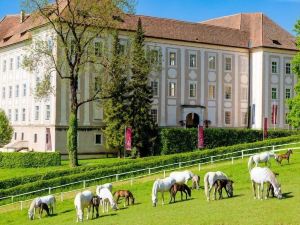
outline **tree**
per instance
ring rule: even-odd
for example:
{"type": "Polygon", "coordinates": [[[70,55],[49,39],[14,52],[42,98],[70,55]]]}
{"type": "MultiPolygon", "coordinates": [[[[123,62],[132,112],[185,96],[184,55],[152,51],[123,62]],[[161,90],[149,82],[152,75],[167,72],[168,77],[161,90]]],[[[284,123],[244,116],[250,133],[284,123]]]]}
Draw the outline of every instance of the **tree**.
{"type": "Polygon", "coordinates": [[[12,138],[13,133],[13,129],[4,111],[0,109],[0,147],[2,147],[10,142],[12,138]]]}
{"type": "Polygon", "coordinates": [[[105,77],[106,80],[102,82],[103,86],[102,89],[105,94],[112,97],[103,101],[104,111],[105,115],[104,120],[106,126],[104,130],[106,147],[110,149],[118,150],[120,156],[124,147],[124,134],[126,125],[128,125],[128,76],[125,74],[128,74],[128,70],[126,67],[127,64],[125,55],[122,55],[120,51],[120,42],[118,36],[118,32],[115,32],[113,38],[111,62],[109,66],[108,72],[105,77]]]}
{"type": "Polygon", "coordinates": [[[97,76],[94,80],[99,80],[100,75],[106,67],[107,62],[107,58],[100,54],[99,47],[94,44],[95,39],[102,37],[107,37],[111,29],[117,26],[120,21],[124,11],[130,11],[133,5],[130,0],[29,0],[25,0],[24,5],[32,12],[32,16],[38,25],[43,25],[49,28],[50,32],[46,40],[38,36],[33,36],[33,43],[28,50],[28,54],[25,58],[23,64],[29,71],[34,72],[44,73],[43,79],[39,83],[36,88],[36,98],[43,98],[48,96],[55,91],[51,84],[55,80],[63,80],[67,83],[70,99],[70,109],[68,135],[67,143],[68,147],[70,163],[71,167],[78,166],[77,149],[78,115],[79,106],[98,100],[100,95],[101,89],[90,91],[90,97],[78,97],[78,81],[81,76],[91,76],[91,72],[88,68],[92,68],[93,72],[97,76]]]}
{"type": "Polygon", "coordinates": [[[157,134],[157,127],[151,116],[152,91],[149,85],[149,81],[148,77],[151,69],[151,63],[147,60],[144,48],[144,32],[142,28],[142,23],[140,19],[138,20],[137,29],[134,38],[132,46],[131,67],[131,72],[132,74],[130,82],[130,100],[129,107],[130,111],[129,122],[132,128],[133,132],[133,146],[136,147],[138,156],[146,156],[150,154],[154,144],[157,134]]]}
{"type": "MultiPolygon", "coordinates": [[[[287,119],[289,124],[291,124],[293,127],[298,128],[300,127],[300,53],[299,51],[294,57],[292,61],[292,70],[298,78],[298,82],[295,87],[295,94],[294,98],[288,100],[289,111],[287,119]]],[[[296,42],[297,47],[300,51],[300,20],[298,20],[295,26],[295,31],[297,35],[296,42]]]]}

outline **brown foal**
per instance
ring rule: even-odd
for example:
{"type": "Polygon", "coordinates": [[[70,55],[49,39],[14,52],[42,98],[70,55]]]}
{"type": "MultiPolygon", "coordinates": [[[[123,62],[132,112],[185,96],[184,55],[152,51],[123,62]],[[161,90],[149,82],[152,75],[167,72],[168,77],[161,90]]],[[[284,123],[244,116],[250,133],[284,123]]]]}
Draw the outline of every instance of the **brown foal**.
{"type": "Polygon", "coordinates": [[[276,159],[279,164],[281,164],[281,163],[283,159],[287,159],[287,160],[289,164],[289,159],[291,154],[293,153],[292,149],[288,149],[288,151],[284,154],[278,155],[276,159]]]}

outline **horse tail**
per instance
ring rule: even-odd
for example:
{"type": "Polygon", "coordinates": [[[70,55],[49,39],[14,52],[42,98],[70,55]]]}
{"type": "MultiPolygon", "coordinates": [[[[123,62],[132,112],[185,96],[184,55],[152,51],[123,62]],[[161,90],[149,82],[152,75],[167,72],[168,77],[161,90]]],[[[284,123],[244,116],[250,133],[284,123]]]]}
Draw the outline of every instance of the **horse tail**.
{"type": "Polygon", "coordinates": [[[207,198],[209,194],[208,195],[209,185],[209,179],[208,181],[209,177],[209,175],[207,172],[204,177],[204,182],[205,194],[207,198]]]}
{"type": "Polygon", "coordinates": [[[253,163],[253,156],[250,156],[248,162],[248,167],[249,173],[251,171],[251,167],[253,163]]]}
{"type": "Polygon", "coordinates": [[[153,185],[152,190],[152,201],[154,204],[157,196],[158,180],[156,180],[153,185]]]}

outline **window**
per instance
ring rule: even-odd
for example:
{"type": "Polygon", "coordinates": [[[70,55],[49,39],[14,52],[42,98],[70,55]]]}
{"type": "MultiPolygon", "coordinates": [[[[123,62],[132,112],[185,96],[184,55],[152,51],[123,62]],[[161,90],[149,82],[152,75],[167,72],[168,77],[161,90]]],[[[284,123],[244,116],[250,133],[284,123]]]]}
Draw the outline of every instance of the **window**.
{"type": "Polygon", "coordinates": [[[34,133],[34,143],[37,143],[37,138],[38,138],[36,133],[35,135],[34,133]]]}
{"type": "Polygon", "coordinates": [[[10,58],[10,70],[13,70],[13,58],[10,58]]]}
{"type": "Polygon", "coordinates": [[[7,61],[5,59],[3,62],[3,68],[2,68],[4,73],[5,72],[6,72],[7,67],[6,69],[7,64],[7,61]]]}
{"type": "Polygon", "coordinates": [[[24,133],[21,133],[21,139],[23,142],[24,138],[24,133]]]}
{"type": "Polygon", "coordinates": [[[285,66],[285,70],[286,74],[291,74],[291,64],[290,63],[286,63],[285,66]]]}
{"type": "Polygon", "coordinates": [[[27,88],[26,84],[23,84],[23,96],[26,96],[27,92],[27,88]]]}
{"type": "Polygon", "coordinates": [[[176,82],[169,82],[168,95],[171,97],[175,97],[176,95],[176,82]]]}
{"type": "Polygon", "coordinates": [[[12,110],[10,109],[8,109],[8,117],[11,122],[12,119],[12,110]]]}
{"type": "Polygon", "coordinates": [[[22,110],[22,121],[25,121],[26,119],[26,109],[24,107],[22,110]]]}
{"type": "Polygon", "coordinates": [[[50,109],[50,105],[46,105],[46,112],[45,119],[48,120],[50,119],[50,112],[51,114],[50,109]]]}
{"type": "Polygon", "coordinates": [[[286,99],[290,99],[291,97],[291,89],[287,88],[285,91],[285,95],[286,99]]]}
{"type": "Polygon", "coordinates": [[[15,109],[15,121],[18,121],[18,109],[15,109]]]}
{"type": "Polygon", "coordinates": [[[17,132],[14,132],[14,140],[17,140],[17,132]]]}
{"type": "Polygon", "coordinates": [[[189,65],[192,69],[193,68],[197,67],[197,61],[196,63],[197,58],[196,54],[190,54],[189,65]]]}
{"type": "Polygon", "coordinates": [[[16,63],[16,68],[19,69],[20,67],[20,56],[17,56],[16,63]]]}
{"type": "Polygon", "coordinates": [[[159,95],[158,86],[158,81],[156,80],[152,81],[151,80],[151,84],[152,94],[154,96],[158,96],[159,95]]]}
{"type": "Polygon", "coordinates": [[[176,66],[176,53],[174,52],[170,52],[169,55],[169,65],[172,66],[176,66]]]}
{"type": "Polygon", "coordinates": [[[98,41],[94,43],[94,53],[96,57],[100,57],[102,54],[102,42],[98,41]]]}
{"type": "Polygon", "coordinates": [[[278,71],[278,66],[276,61],[272,61],[272,73],[277,73],[278,71]]]}
{"type": "Polygon", "coordinates": [[[9,86],[9,98],[12,98],[12,86],[9,86]]]}
{"type": "Polygon", "coordinates": [[[191,98],[195,98],[196,97],[196,93],[197,85],[195,82],[191,82],[189,85],[189,97],[191,98]]]}
{"type": "Polygon", "coordinates": [[[242,87],[241,90],[241,100],[246,101],[248,100],[248,88],[246,87],[242,87]]]}
{"type": "Polygon", "coordinates": [[[225,99],[227,100],[231,100],[232,96],[232,90],[231,86],[225,86],[225,99]]]}
{"type": "Polygon", "coordinates": [[[272,88],[272,94],[271,92],[272,99],[277,99],[277,88],[272,88]]]}
{"type": "Polygon", "coordinates": [[[124,55],[126,51],[126,47],[125,44],[120,44],[120,54],[123,55],[124,55]]]}
{"type": "Polygon", "coordinates": [[[214,56],[209,56],[208,61],[208,66],[209,70],[215,70],[216,68],[216,57],[214,56]]]}
{"type": "Polygon", "coordinates": [[[19,97],[19,85],[16,85],[15,96],[15,97],[19,97]]]}
{"type": "Polygon", "coordinates": [[[154,65],[159,63],[159,51],[155,49],[151,49],[153,50],[150,50],[150,63],[154,65]]]}
{"type": "Polygon", "coordinates": [[[156,123],[158,122],[158,110],[156,109],[151,109],[151,116],[152,120],[156,123]]]}
{"type": "Polygon", "coordinates": [[[232,58],[230,57],[226,57],[225,60],[225,70],[227,71],[231,71],[232,69],[232,58]]]}
{"type": "Polygon", "coordinates": [[[5,99],[5,96],[6,92],[5,87],[2,87],[2,98],[5,99]]]}
{"type": "Polygon", "coordinates": [[[231,123],[231,112],[229,111],[225,111],[225,123],[226,125],[230,125],[231,123]]]}
{"type": "Polygon", "coordinates": [[[247,112],[242,112],[241,115],[242,122],[241,120],[242,124],[243,125],[247,125],[248,121],[248,113],[247,112]]]}
{"type": "Polygon", "coordinates": [[[208,99],[211,100],[215,100],[216,98],[216,89],[215,85],[209,85],[208,92],[208,99]]]}
{"type": "Polygon", "coordinates": [[[39,106],[35,106],[35,120],[39,120],[39,106]]]}
{"type": "Polygon", "coordinates": [[[100,134],[96,134],[95,137],[95,144],[97,145],[101,145],[102,143],[102,135],[100,134]]]}

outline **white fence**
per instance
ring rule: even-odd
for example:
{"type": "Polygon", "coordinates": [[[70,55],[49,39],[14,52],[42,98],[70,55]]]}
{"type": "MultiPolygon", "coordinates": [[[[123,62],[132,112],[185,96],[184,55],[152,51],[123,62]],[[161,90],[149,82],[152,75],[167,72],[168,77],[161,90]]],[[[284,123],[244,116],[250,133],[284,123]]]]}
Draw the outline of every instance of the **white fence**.
{"type": "MultiPolygon", "coordinates": [[[[163,172],[164,177],[166,176],[166,172],[182,168],[198,166],[198,170],[201,171],[201,165],[210,164],[217,162],[228,160],[232,160],[231,161],[233,165],[235,159],[241,158],[242,159],[255,153],[264,151],[273,150],[274,152],[285,151],[288,149],[286,148],[276,149],[282,147],[295,145],[300,144],[300,142],[292,143],[254,148],[217,155],[186,161],[170,164],[137,170],[121,173],[91,179],[79,181],[53,187],[50,187],[30,192],[24,193],[17,195],[5,197],[0,198],[0,203],[5,200],[7,202],[10,198],[10,203],[0,205],[0,208],[6,206],[19,203],[22,211],[23,207],[23,203],[26,201],[30,201],[29,199],[24,201],[15,201],[15,199],[20,198],[27,196],[29,198],[40,193],[44,193],[46,192],[50,194],[55,193],[60,194],[62,202],[63,200],[63,195],[71,191],[59,192],[55,192],[55,190],[62,189],[66,189],[76,185],[78,191],[79,190],[93,185],[88,185],[88,183],[95,184],[96,181],[101,183],[110,179],[110,182],[125,181],[131,181],[131,184],[133,184],[133,180],[147,176],[152,175],[163,172]]],[[[299,150],[300,147],[293,147],[292,150],[299,150]]],[[[75,187],[72,191],[76,191],[75,187]]]]}

